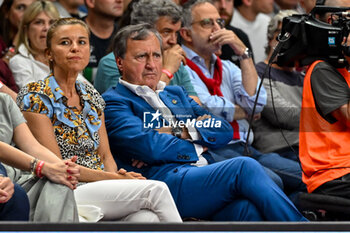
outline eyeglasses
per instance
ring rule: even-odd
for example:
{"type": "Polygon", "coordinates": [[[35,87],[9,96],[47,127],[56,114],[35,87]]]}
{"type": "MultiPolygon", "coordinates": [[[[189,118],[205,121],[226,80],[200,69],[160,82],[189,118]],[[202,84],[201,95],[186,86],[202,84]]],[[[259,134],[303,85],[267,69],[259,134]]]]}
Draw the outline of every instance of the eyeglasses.
{"type": "Polygon", "coordinates": [[[211,28],[215,25],[215,21],[220,27],[220,28],[224,28],[225,26],[225,20],[221,18],[215,19],[215,20],[211,18],[206,18],[199,21],[195,22],[194,21],[191,25],[198,23],[204,28],[211,28]]]}

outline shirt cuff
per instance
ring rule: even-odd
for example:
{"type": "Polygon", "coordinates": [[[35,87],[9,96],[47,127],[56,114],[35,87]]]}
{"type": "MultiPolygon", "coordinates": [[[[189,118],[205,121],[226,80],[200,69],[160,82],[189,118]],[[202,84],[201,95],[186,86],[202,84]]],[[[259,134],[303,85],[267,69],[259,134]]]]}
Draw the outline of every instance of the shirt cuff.
{"type": "Polygon", "coordinates": [[[208,165],[208,161],[200,154],[202,154],[204,150],[203,146],[197,144],[193,144],[195,148],[198,158],[198,161],[196,163],[192,163],[192,165],[199,167],[203,166],[208,165]]]}
{"type": "Polygon", "coordinates": [[[187,128],[189,134],[192,140],[192,141],[196,141],[201,139],[201,136],[195,127],[193,127],[190,125],[188,125],[187,128]]]}

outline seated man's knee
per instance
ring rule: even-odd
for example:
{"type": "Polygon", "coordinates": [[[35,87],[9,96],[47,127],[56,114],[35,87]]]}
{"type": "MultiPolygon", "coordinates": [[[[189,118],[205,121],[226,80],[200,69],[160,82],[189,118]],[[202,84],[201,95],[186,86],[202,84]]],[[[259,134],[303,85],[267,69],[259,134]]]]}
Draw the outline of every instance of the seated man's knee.
{"type": "Polygon", "coordinates": [[[249,157],[241,156],[243,157],[239,157],[231,159],[230,160],[232,164],[234,164],[235,167],[237,163],[239,164],[246,169],[256,169],[258,167],[262,169],[262,166],[254,159],[249,157]]]}
{"type": "Polygon", "coordinates": [[[246,199],[236,199],[222,209],[214,215],[212,220],[217,221],[262,221],[264,220],[260,212],[254,204],[250,201],[246,199]]]}

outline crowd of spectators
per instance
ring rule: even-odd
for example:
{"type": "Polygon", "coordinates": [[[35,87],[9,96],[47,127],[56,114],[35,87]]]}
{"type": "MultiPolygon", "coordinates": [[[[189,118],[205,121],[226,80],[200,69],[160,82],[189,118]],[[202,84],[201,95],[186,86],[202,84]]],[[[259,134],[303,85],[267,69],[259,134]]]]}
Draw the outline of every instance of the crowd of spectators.
{"type": "MultiPolygon", "coordinates": [[[[350,7],[349,0],[240,0],[85,0],[0,0],[0,220],[45,221],[84,221],[181,222],[185,219],[197,219],[215,221],[307,221],[300,208],[297,197],[300,192],[313,192],[349,198],[348,174],[350,174],[347,156],[350,152],[349,147],[344,145],[349,137],[349,92],[350,81],[347,69],[337,69],[326,62],[318,61],[309,67],[283,67],[273,64],[270,69],[270,77],[262,80],[281,31],[283,18],[295,14],[308,14],[316,4],[339,7],[350,7]],[[48,208],[51,198],[66,201],[48,208]],[[258,96],[257,91],[261,81],[262,86],[258,96]],[[310,147],[318,139],[317,146],[310,147]]],[[[318,19],[328,23],[333,20],[332,15],[318,15],[318,19]]],[[[345,56],[350,62],[350,53],[345,56]]]]}

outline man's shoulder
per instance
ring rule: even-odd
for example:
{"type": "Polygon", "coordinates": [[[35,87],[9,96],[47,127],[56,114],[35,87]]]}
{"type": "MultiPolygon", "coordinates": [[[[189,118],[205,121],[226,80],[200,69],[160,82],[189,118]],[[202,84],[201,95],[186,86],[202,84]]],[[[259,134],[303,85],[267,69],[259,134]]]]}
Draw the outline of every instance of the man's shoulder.
{"type": "Polygon", "coordinates": [[[113,52],[111,52],[101,58],[101,61],[108,62],[112,62],[116,63],[115,61],[115,57],[113,52]]]}
{"type": "Polygon", "coordinates": [[[164,91],[166,91],[170,93],[173,93],[178,95],[181,94],[185,95],[185,93],[183,87],[176,85],[167,85],[164,89],[164,91]]]}
{"type": "Polygon", "coordinates": [[[259,23],[266,22],[270,22],[271,18],[269,15],[263,13],[259,13],[256,18],[256,21],[261,22],[259,23]]]}
{"type": "Polygon", "coordinates": [[[129,102],[133,102],[137,99],[134,98],[136,95],[126,87],[122,84],[118,83],[117,85],[106,90],[102,95],[102,96],[105,101],[107,106],[113,102],[125,102],[123,103],[129,102]]]}
{"type": "MultiPolygon", "coordinates": [[[[107,102],[109,100],[117,99],[120,95],[121,96],[117,90],[117,86],[113,87],[112,87],[105,91],[102,95],[103,99],[107,102]]],[[[120,85],[119,82],[118,85],[120,85]]]]}

